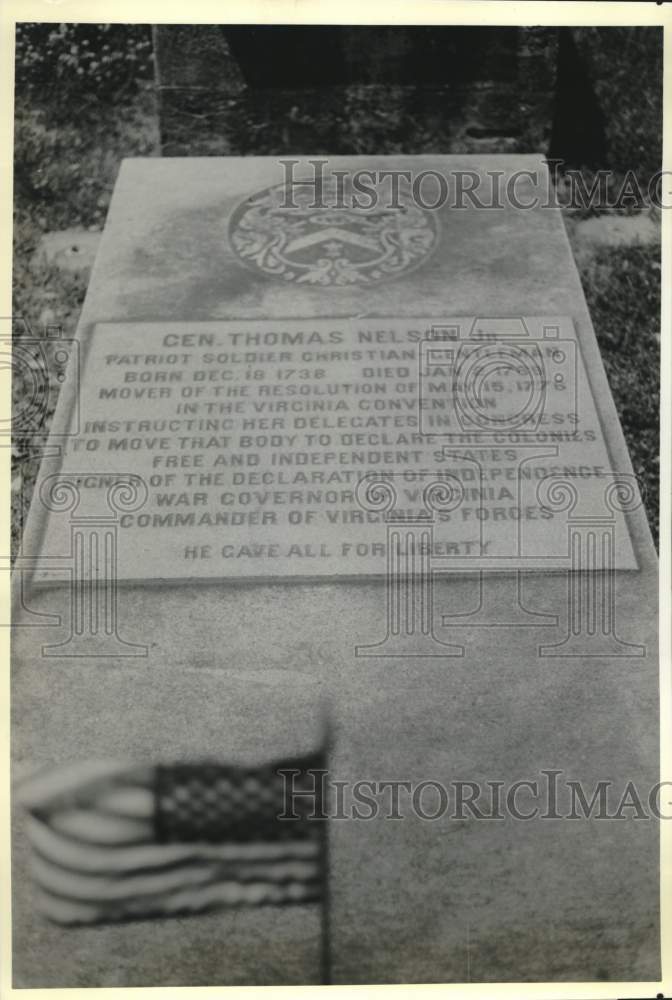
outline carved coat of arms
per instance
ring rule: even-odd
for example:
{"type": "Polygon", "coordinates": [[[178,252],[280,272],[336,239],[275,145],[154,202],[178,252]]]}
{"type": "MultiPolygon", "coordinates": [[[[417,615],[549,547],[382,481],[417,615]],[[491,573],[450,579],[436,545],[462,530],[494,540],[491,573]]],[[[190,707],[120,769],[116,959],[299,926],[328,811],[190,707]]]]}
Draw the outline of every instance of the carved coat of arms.
{"type": "Polygon", "coordinates": [[[411,199],[400,197],[394,205],[380,204],[365,209],[354,204],[334,204],[334,193],[327,183],[316,203],[315,190],[299,188],[293,192],[289,204],[284,185],[261,191],[240,204],[231,217],[229,236],[232,248],[245,263],[282,280],[320,286],[345,286],[373,284],[399,275],[419,265],[435,247],[438,236],[437,223],[432,214],[413,203],[411,199]]]}

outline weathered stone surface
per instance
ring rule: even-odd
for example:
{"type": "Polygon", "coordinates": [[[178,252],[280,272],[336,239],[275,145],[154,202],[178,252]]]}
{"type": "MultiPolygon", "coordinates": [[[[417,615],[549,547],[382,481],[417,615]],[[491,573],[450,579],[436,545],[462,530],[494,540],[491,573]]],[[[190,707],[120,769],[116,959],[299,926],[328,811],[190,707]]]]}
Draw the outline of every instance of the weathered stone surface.
{"type": "MultiPolygon", "coordinates": [[[[439,576],[433,581],[433,635],[416,630],[405,634],[405,655],[384,656],[389,593],[381,582],[234,586],[206,581],[172,586],[120,585],[116,621],[119,639],[137,644],[102,658],[71,645],[53,649],[70,638],[72,603],[67,585],[27,591],[17,624],[37,625],[33,612],[62,614],[61,626],[15,629],[12,750],[17,768],[93,756],[163,759],[193,755],[224,756],[234,747],[268,747],[263,721],[277,698],[282,725],[289,733],[311,715],[314,690],[331,701],[334,724],[333,777],[340,780],[543,781],[542,768],[582,781],[589,797],[598,780],[611,780],[619,791],[632,780],[643,796],[658,779],[657,563],[643,509],[625,515],[639,569],[614,573],[617,638],[609,637],[609,655],[596,655],[585,632],[583,654],[557,657],[568,630],[568,584],[563,573],[521,575],[522,600],[545,619],[510,623],[517,587],[515,577],[439,576]]],[[[331,822],[330,869],[333,978],[336,983],[657,979],[660,973],[658,926],[658,829],[655,821],[482,820],[464,819],[331,822]]],[[[244,266],[229,249],[222,221],[246,193],[267,186],[277,163],[207,159],[124,163],[84,308],[80,336],[85,347],[96,324],[349,316],[571,316],[613,468],[626,476],[632,472],[559,212],[551,209],[449,212],[442,247],[415,271],[371,287],[314,287],[278,280],[244,266]]],[[[306,908],[283,912],[256,911],[84,931],[55,929],[41,922],[33,910],[22,818],[15,817],[14,975],[17,986],[73,986],[313,982],[318,978],[318,913],[306,908]]],[[[537,157],[333,160],[336,168],[544,171],[537,157]]],[[[29,536],[24,551],[37,551],[29,536]]],[[[587,575],[599,588],[601,574],[587,575]]]]}
{"type": "MultiPolygon", "coordinates": [[[[52,475],[79,486],[78,517],[107,512],[106,496],[115,477],[132,476],[143,485],[143,497],[130,511],[119,511],[118,580],[384,577],[389,569],[382,530],[387,513],[367,505],[366,479],[390,481],[397,510],[437,517],[432,550],[442,570],[569,568],[566,511],[553,511],[542,498],[550,477],[564,472],[578,484],[584,510],[599,511],[606,483],[613,472],[571,319],[560,317],[523,318],[515,321],[452,317],[367,320],[340,318],[307,320],[220,321],[216,323],[98,324],[93,328],[76,404],[64,394],[60,406],[72,414],[62,460],[43,463],[42,478],[52,475]],[[461,499],[444,511],[422,502],[429,474],[462,490],[461,499]],[[432,340],[442,329],[455,331],[455,341],[432,340]],[[482,413],[474,409],[479,400],[490,407],[482,413]]],[[[33,514],[46,520],[39,555],[55,560],[70,547],[71,511],[47,510],[37,501],[33,514]]],[[[637,568],[623,512],[616,511],[614,565],[621,569],[637,568]]],[[[45,563],[36,580],[68,580],[70,569],[45,563]]]]}
{"type": "Polygon", "coordinates": [[[101,236],[100,232],[89,231],[81,229],[71,229],[63,231],[45,234],[40,243],[37,253],[43,256],[48,264],[55,264],[59,269],[73,272],[90,270],[95,259],[101,236]]]}

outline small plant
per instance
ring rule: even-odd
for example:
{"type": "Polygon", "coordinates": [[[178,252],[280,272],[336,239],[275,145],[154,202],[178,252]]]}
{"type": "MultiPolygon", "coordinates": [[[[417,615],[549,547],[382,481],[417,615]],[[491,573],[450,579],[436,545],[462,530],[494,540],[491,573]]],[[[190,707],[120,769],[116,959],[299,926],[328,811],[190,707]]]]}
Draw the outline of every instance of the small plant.
{"type": "Polygon", "coordinates": [[[74,96],[100,100],[118,101],[124,93],[132,94],[139,80],[152,78],[152,44],[150,27],[146,25],[69,23],[54,24],[22,23],[16,28],[16,95],[30,97],[36,91],[52,90],[61,105],[74,96]]]}

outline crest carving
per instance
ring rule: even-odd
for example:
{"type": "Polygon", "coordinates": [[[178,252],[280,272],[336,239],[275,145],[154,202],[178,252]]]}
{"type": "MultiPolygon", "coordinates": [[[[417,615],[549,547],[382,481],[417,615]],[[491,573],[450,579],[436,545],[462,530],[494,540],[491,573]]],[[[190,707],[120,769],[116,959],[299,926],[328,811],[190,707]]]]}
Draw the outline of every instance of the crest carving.
{"type": "Polygon", "coordinates": [[[230,220],[229,236],[231,247],[244,263],[281,280],[316,286],[337,286],[370,285],[401,275],[422,263],[436,246],[439,227],[433,214],[419,207],[408,197],[400,196],[396,205],[380,204],[369,207],[334,204],[336,197],[335,185],[326,180],[318,202],[314,189],[297,188],[290,197],[284,185],[266,189],[247,199],[236,208],[230,220]]]}

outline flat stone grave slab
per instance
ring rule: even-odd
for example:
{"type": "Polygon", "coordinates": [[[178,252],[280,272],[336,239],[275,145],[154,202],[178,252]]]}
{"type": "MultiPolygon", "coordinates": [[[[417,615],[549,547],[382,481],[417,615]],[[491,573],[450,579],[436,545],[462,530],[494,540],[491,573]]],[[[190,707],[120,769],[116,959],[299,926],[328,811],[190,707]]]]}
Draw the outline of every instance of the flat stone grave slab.
{"type": "MultiPolygon", "coordinates": [[[[558,771],[560,812],[568,812],[566,779],[579,780],[590,799],[598,781],[611,781],[617,803],[630,780],[645,798],[658,779],[657,560],[560,212],[549,205],[547,167],[535,156],[332,158],[323,170],[442,174],[453,192],[459,176],[514,185],[521,207],[421,209],[405,200],[384,215],[313,210],[314,186],[286,214],[277,201],[287,173],[273,158],[125,160],[118,179],[49,443],[61,453],[43,462],[17,567],[12,690],[14,773],[57,762],[103,756],[157,761],[265,751],[302,730],[318,699],[330,702],[333,724],[332,777],[342,781],[503,782],[503,789],[558,771]],[[256,404],[331,399],[318,388],[350,385],[333,393],[348,409],[257,410],[256,404]],[[368,399],[387,426],[357,426],[368,399]],[[182,426],[192,420],[232,421],[216,427],[182,426]],[[285,472],[310,474],[311,482],[280,480],[285,472]],[[342,475],[344,482],[321,482],[316,472],[342,475]],[[248,522],[210,524],[235,512],[248,522]]],[[[650,822],[547,819],[481,821],[472,814],[430,822],[412,810],[392,822],[381,811],[368,820],[330,822],[331,977],[337,983],[659,979],[658,824],[650,822]]],[[[48,926],[34,911],[23,817],[17,812],[14,833],[14,978],[20,987],[313,983],[319,980],[320,915],[308,906],[277,914],[266,909],[80,930],[48,926]]],[[[294,176],[311,179],[315,165],[301,161],[294,176]]]]}
{"type": "MultiPolygon", "coordinates": [[[[390,473],[401,509],[422,509],[422,492],[427,476],[458,475],[463,499],[454,512],[440,512],[432,555],[450,569],[569,568],[566,518],[544,505],[538,486],[563,473],[580,483],[585,507],[598,510],[606,476],[613,472],[573,325],[568,317],[478,321],[472,318],[359,321],[350,319],[99,324],[93,330],[75,400],[64,393],[59,404],[69,413],[62,465],[44,463],[43,472],[77,484],[81,494],[78,515],[104,513],[109,486],[127,475],[142,485],[141,505],[121,515],[117,577],[121,580],[385,575],[387,568],[385,545],[371,541],[385,514],[367,506],[367,488],[374,479],[390,473]]],[[[66,579],[66,567],[48,568],[70,545],[70,513],[51,509],[40,551],[45,560],[37,579],[66,579]]],[[[615,567],[632,570],[636,564],[623,511],[617,510],[615,567]]]]}

